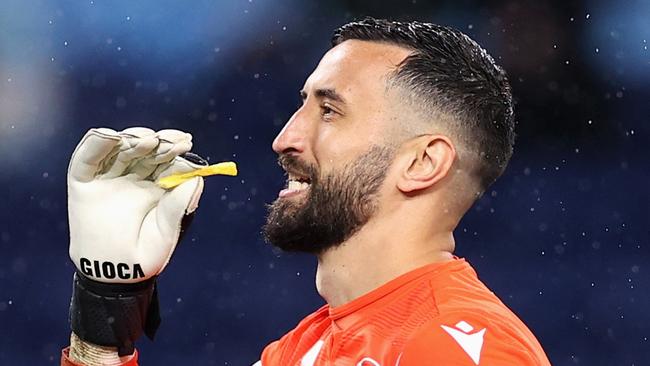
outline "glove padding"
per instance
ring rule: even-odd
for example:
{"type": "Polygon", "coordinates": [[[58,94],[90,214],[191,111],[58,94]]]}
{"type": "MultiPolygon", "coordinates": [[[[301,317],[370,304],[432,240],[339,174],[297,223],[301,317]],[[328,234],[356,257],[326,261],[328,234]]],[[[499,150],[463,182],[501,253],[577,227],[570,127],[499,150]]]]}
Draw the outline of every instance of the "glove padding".
{"type": "Polygon", "coordinates": [[[145,128],[137,127],[118,132],[105,128],[90,129],[85,135],[73,153],[68,171],[68,207],[70,231],[70,256],[80,273],[95,281],[109,283],[134,283],[143,281],[159,274],[166,266],[175,248],[180,234],[182,217],[196,209],[203,189],[203,178],[196,177],[171,190],[161,189],[154,181],[160,177],[191,171],[202,166],[178,156],[192,149],[191,135],[177,130],[163,130],[158,132],[145,128]]]}

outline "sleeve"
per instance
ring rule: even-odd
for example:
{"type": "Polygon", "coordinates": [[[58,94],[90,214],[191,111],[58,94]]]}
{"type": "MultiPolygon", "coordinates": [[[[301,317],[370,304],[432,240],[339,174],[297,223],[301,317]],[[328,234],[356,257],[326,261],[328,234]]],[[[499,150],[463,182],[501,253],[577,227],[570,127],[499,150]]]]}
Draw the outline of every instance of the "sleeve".
{"type": "MultiPolygon", "coordinates": [[[[69,347],[68,347],[64,349],[63,348],[61,359],[60,366],[84,366],[84,365],[73,362],[69,357],[69,347]]],[[[127,361],[126,362],[119,365],[114,365],[117,366],[138,366],[137,359],[138,361],[138,353],[136,349],[132,357],[127,361]]]]}
{"type": "Polygon", "coordinates": [[[400,357],[399,366],[434,365],[457,366],[526,366],[551,365],[537,359],[528,348],[509,332],[504,331],[501,327],[490,322],[484,318],[459,315],[457,316],[451,315],[444,318],[428,322],[407,343],[400,357]]]}

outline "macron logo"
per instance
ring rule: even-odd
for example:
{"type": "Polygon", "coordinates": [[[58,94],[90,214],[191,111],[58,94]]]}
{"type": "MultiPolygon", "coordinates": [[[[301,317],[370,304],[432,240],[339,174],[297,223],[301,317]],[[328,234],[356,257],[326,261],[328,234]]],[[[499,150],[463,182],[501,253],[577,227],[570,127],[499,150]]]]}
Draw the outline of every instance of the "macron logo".
{"type": "Polygon", "coordinates": [[[441,325],[442,329],[452,336],[465,352],[466,352],[476,365],[479,365],[481,352],[484,340],[485,328],[479,331],[469,334],[475,329],[465,321],[460,321],[453,328],[445,325],[441,325]]]}

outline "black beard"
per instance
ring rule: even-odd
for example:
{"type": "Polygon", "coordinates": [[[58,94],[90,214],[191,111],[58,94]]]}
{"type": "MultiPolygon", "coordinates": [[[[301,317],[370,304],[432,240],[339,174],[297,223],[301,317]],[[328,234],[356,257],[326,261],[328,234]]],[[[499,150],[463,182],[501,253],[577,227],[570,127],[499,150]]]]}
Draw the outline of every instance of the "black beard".
{"type": "Polygon", "coordinates": [[[266,241],[287,252],[304,252],[318,255],[341,244],[355,233],[370,219],[377,209],[377,194],[386,176],[386,172],[393,154],[393,148],[374,146],[353,162],[347,165],[339,172],[320,177],[316,168],[290,155],[280,156],[279,163],[287,169],[302,172],[310,178],[310,187],[306,197],[301,200],[294,200],[279,198],[268,207],[267,223],[263,226],[263,233],[266,241]]]}

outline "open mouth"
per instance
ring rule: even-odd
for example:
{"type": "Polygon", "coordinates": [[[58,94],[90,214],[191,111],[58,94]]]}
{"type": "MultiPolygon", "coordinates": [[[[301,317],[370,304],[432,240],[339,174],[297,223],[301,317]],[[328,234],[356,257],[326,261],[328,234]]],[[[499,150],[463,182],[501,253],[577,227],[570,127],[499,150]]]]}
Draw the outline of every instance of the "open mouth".
{"type": "Polygon", "coordinates": [[[288,172],[287,188],[286,188],[279,192],[279,197],[286,197],[299,194],[306,191],[310,188],[311,182],[310,178],[293,172],[288,172]]]}

